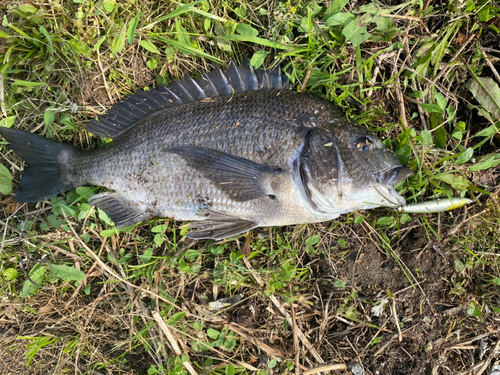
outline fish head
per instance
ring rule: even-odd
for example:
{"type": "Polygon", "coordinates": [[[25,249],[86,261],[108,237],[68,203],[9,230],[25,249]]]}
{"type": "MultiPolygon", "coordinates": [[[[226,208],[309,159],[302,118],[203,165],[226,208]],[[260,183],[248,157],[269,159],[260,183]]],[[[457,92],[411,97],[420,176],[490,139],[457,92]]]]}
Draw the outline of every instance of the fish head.
{"type": "Polygon", "coordinates": [[[381,206],[398,207],[405,205],[405,198],[395,191],[394,186],[412,174],[411,170],[403,166],[390,150],[385,147],[380,138],[356,124],[350,124],[340,129],[312,137],[307,163],[307,173],[303,173],[307,178],[307,194],[310,201],[317,210],[334,215],[350,212],[359,209],[367,209],[381,206]]]}

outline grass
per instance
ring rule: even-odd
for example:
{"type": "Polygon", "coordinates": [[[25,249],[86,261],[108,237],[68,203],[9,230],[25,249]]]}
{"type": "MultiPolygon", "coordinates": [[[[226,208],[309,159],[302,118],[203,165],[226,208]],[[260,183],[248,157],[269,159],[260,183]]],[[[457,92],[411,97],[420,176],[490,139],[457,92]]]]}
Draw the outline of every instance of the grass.
{"type": "Polygon", "coordinates": [[[353,119],[376,132],[414,174],[397,188],[410,203],[445,197],[470,197],[475,204],[442,214],[403,214],[387,209],[355,212],[328,223],[267,229],[220,242],[188,242],[178,224],[165,218],[124,230],[115,229],[105,214],[85,203],[95,189],[83,187],[35,205],[18,205],[7,193],[18,184],[21,164],[4,140],[0,140],[1,239],[0,252],[0,370],[21,373],[221,374],[314,373],[345,374],[360,366],[366,374],[482,374],[498,365],[498,322],[500,310],[499,128],[500,108],[498,30],[499,7],[490,1],[416,2],[308,2],[274,2],[218,0],[184,2],[113,1],[33,2],[0,4],[3,16],[0,31],[0,126],[13,126],[86,148],[107,144],[83,131],[87,122],[133,92],[170,81],[248,56],[255,67],[280,64],[287,70],[295,90],[315,93],[337,104],[353,119]],[[216,300],[222,307],[211,309],[216,300]]]}

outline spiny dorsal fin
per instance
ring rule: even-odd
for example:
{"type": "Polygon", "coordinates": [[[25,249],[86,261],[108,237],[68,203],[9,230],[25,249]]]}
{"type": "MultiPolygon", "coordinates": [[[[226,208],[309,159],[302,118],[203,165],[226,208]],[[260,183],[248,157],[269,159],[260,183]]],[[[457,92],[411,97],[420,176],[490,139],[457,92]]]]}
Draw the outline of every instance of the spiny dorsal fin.
{"type": "Polygon", "coordinates": [[[209,73],[202,73],[201,77],[195,80],[186,74],[183,80],[174,80],[171,85],[161,87],[147,91],[139,91],[111,108],[107,115],[91,121],[87,128],[89,132],[102,137],[115,138],[141,120],[152,114],[153,112],[174,106],[202,100],[208,97],[215,97],[256,90],[280,89],[282,90],[290,88],[288,77],[282,74],[281,69],[278,67],[268,71],[264,70],[254,70],[250,65],[248,59],[244,59],[243,64],[238,66],[232,61],[224,72],[217,67],[209,73]]]}

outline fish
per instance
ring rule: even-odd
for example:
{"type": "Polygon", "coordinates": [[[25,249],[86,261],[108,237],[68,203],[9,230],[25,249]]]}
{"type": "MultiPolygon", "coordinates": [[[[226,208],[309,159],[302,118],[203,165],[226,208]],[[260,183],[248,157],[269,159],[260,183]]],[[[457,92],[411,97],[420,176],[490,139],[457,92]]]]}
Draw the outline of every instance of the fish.
{"type": "Polygon", "coordinates": [[[117,227],[126,227],[158,217],[191,222],[187,237],[194,240],[209,239],[219,240],[241,234],[258,227],[280,226],[330,221],[345,213],[382,206],[401,207],[406,201],[393,186],[413,173],[403,165],[375,134],[348,119],[340,109],[330,102],[314,95],[293,91],[287,75],[279,68],[254,70],[246,61],[239,65],[231,62],[224,71],[217,67],[195,79],[187,75],[181,80],[175,80],[169,85],[146,91],[139,91],[112,107],[106,115],[92,120],[86,130],[96,136],[114,139],[112,143],[100,148],[86,150],[14,128],[0,128],[0,133],[26,164],[15,198],[18,202],[36,202],[82,186],[98,186],[106,189],[88,198],[88,203],[105,211],[117,227]]]}

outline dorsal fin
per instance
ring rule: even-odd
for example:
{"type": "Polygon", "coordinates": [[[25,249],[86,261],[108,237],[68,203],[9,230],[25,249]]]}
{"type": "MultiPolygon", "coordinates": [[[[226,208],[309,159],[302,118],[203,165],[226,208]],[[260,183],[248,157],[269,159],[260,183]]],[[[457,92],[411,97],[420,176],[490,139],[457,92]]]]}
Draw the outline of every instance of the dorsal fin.
{"type": "Polygon", "coordinates": [[[202,73],[201,77],[195,80],[186,74],[183,80],[175,80],[168,86],[162,86],[157,89],[152,89],[148,91],[139,91],[111,108],[107,115],[91,121],[86,130],[100,137],[115,138],[128,129],[154,112],[174,106],[204,99],[208,97],[215,97],[256,90],[280,89],[282,90],[291,88],[287,75],[282,74],[281,69],[278,67],[268,71],[264,70],[254,70],[250,65],[248,59],[244,59],[243,64],[238,66],[232,61],[224,72],[218,67],[209,73],[202,73]]]}

